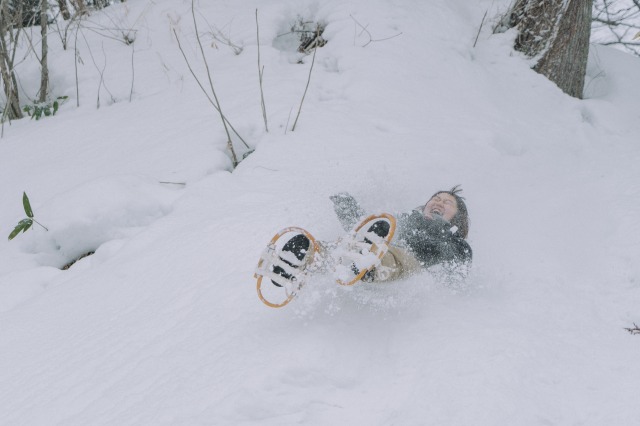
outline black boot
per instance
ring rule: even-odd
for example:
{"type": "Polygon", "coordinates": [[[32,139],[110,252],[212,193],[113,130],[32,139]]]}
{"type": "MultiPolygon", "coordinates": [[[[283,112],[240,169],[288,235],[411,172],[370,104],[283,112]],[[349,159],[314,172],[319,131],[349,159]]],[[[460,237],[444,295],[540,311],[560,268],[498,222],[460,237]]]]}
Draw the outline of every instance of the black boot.
{"type": "MultiPolygon", "coordinates": [[[[389,234],[390,230],[390,224],[385,220],[378,220],[372,225],[368,228],[367,232],[371,232],[382,238],[384,238],[389,234]]],[[[375,269],[372,269],[365,274],[361,279],[361,281],[366,282],[373,282],[375,274],[375,269]]],[[[351,264],[351,268],[355,275],[359,275],[360,271],[355,264],[351,264]]],[[[374,244],[369,239],[365,238],[364,242],[368,244],[374,244]]]]}
{"type": "MultiPolygon", "coordinates": [[[[298,234],[293,237],[283,246],[282,251],[291,252],[300,263],[298,264],[294,264],[280,257],[281,261],[295,268],[297,268],[303,264],[303,260],[307,254],[310,244],[309,238],[302,234],[298,234]]],[[[288,280],[289,280],[293,277],[286,272],[283,268],[277,265],[273,265],[273,272],[288,280]]],[[[271,280],[273,284],[279,287],[283,287],[281,285],[272,280],[271,280]]]]}
{"type": "MultiPolygon", "coordinates": [[[[390,230],[390,223],[385,220],[379,220],[369,227],[368,232],[372,232],[379,236],[379,237],[384,238],[389,234],[390,230]]],[[[366,240],[364,240],[369,243],[371,242],[366,240]]]]}

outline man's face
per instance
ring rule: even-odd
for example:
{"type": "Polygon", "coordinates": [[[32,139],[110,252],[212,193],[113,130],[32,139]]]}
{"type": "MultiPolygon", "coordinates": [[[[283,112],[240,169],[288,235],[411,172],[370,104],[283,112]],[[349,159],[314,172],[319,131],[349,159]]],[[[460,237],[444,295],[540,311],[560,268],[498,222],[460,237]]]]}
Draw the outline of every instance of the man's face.
{"type": "Polygon", "coordinates": [[[423,213],[426,218],[434,219],[434,214],[439,215],[446,220],[450,222],[458,211],[456,199],[451,194],[445,193],[438,193],[428,201],[424,208],[423,213]]]}

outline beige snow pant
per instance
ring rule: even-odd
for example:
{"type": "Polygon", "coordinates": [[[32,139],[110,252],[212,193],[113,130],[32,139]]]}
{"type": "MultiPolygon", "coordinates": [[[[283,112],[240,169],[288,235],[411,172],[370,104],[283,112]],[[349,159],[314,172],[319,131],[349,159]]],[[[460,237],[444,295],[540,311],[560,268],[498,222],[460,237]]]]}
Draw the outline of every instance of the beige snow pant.
{"type": "Polygon", "coordinates": [[[388,251],[382,259],[381,265],[376,268],[374,274],[374,282],[383,282],[397,280],[408,276],[415,272],[419,271],[422,267],[420,263],[411,253],[404,249],[396,246],[390,245],[388,251]]]}
{"type": "MultiPolygon", "coordinates": [[[[389,249],[383,257],[379,266],[374,269],[374,282],[386,282],[404,278],[422,269],[422,265],[411,253],[404,249],[393,245],[389,245],[389,249]]],[[[321,256],[321,260],[314,265],[314,272],[327,272],[331,270],[331,261],[325,256],[321,256]]],[[[332,244],[322,241],[317,241],[320,246],[320,251],[326,253],[330,252],[332,244]]]]}

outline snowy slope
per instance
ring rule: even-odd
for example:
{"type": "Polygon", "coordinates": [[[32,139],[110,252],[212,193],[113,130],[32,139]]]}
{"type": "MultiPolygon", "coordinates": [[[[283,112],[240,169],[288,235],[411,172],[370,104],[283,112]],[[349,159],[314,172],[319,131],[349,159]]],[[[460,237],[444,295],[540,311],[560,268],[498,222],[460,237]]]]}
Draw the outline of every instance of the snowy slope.
{"type": "MultiPolygon", "coordinates": [[[[8,234],[22,217],[21,192],[28,192],[37,219],[50,229],[36,228],[0,245],[0,424],[15,425],[283,425],[287,424],[460,425],[636,425],[640,416],[635,393],[640,377],[640,338],[623,330],[640,321],[639,199],[640,59],[613,50],[592,45],[585,100],[570,99],[510,50],[514,33],[491,35],[491,24],[509,1],[288,1],[200,2],[197,6],[200,31],[223,110],[254,152],[231,173],[221,123],[190,74],[173,35],[175,29],[195,70],[205,77],[194,34],[189,0],[130,0],[90,16],[93,26],[136,28],[135,49],[90,31],[78,37],[80,106],[76,106],[74,51],[58,49],[52,60],[54,95],[71,97],[54,118],[6,124],[0,144],[0,190],[4,207],[0,212],[0,232],[8,234]],[[450,289],[426,273],[392,284],[337,288],[329,276],[315,277],[295,302],[281,310],[268,309],[257,300],[252,272],[265,243],[284,226],[303,226],[320,239],[332,240],[342,233],[327,196],[349,190],[370,211],[406,211],[459,182],[463,185],[472,220],[469,241],[474,250],[474,269],[466,289],[450,289]],[[327,45],[317,51],[309,88],[296,130],[291,129],[311,67],[311,57],[300,58],[281,37],[298,17],[326,22],[327,45]],[[261,59],[270,132],[264,132],[257,75],[255,9],[259,9],[261,59]],[[209,34],[217,28],[243,49],[239,55],[209,34]],[[97,252],[62,272],[59,268],[84,252],[97,252]],[[489,9],[486,22],[473,48],[483,14],[489,9]]],[[[38,69],[24,70],[23,85],[37,92],[38,69]]]]}

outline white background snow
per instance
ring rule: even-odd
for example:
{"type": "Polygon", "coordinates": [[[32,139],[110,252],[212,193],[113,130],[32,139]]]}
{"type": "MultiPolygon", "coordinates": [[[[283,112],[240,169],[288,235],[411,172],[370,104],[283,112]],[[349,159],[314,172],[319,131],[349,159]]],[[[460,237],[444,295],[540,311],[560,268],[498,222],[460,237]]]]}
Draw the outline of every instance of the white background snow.
{"type": "MultiPolygon", "coordinates": [[[[592,44],[584,101],[566,96],[511,48],[515,33],[491,34],[509,0],[364,1],[196,1],[196,17],[223,112],[254,151],[232,172],[221,121],[189,73],[171,29],[175,30],[196,73],[206,84],[206,75],[196,42],[189,0],[130,0],[91,14],[77,38],[79,99],[76,94],[74,38],[64,51],[56,34],[50,36],[51,95],[70,97],[53,118],[7,122],[0,143],[0,198],[0,392],[0,425],[282,425],[297,424],[436,425],[640,425],[640,338],[624,330],[640,322],[640,171],[640,58],[592,44]],[[269,309],[257,299],[253,270],[266,243],[281,228],[300,225],[322,240],[333,240],[343,233],[328,196],[340,191],[350,191],[369,212],[407,211],[454,184],[462,184],[471,216],[470,243],[474,251],[474,269],[465,289],[450,289],[427,272],[393,284],[338,288],[330,276],[315,276],[296,300],[283,309],[269,309]],[[302,57],[281,37],[299,17],[326,23],[326,46],[319,49],[296,130],[290,131],[309,75],[311,56],[302,57]],[[28,194],[39,225],[10,241],[5,238],[23,216],[22,191],[28,194]],[[255,13],[259,12],[261,57],[269,131],[265,131],[260,108],[255,13]],[[114,28],[135,29],[137,39],[131,47],[106,36],[121,37],[114,28]],[[211,36],[217,29],[243,49],[240,54],[211,36]],[[60,267],[84,253],[96,250],[64,272],[60,267]],[[473,48],[485,11],[489,12],[473,48]]],[[[30,59],[19,67],[24,99],[37,97],[39,69],[30,59]]],[[[238,139],[233,141],[241,156],[247,150],[238,139]]]]}

